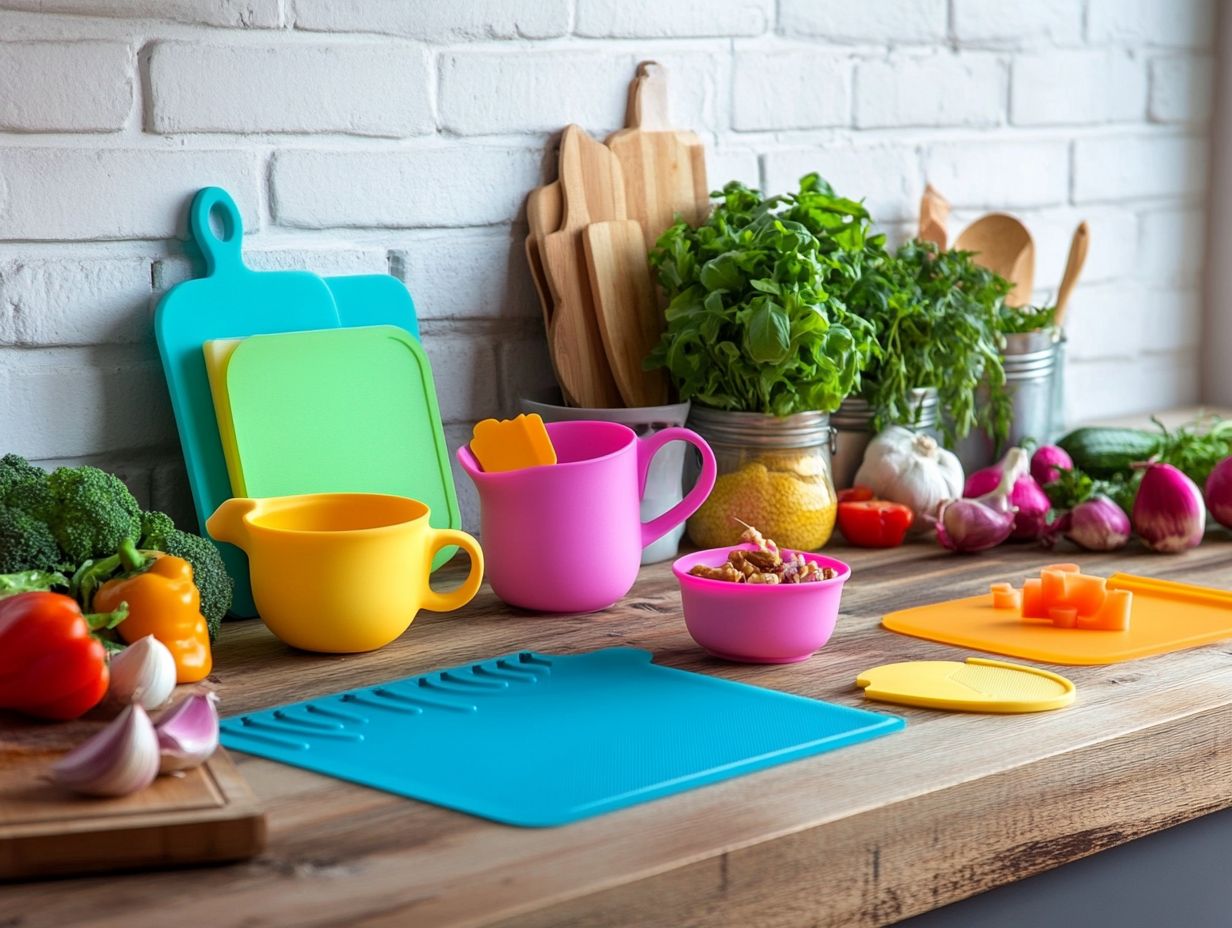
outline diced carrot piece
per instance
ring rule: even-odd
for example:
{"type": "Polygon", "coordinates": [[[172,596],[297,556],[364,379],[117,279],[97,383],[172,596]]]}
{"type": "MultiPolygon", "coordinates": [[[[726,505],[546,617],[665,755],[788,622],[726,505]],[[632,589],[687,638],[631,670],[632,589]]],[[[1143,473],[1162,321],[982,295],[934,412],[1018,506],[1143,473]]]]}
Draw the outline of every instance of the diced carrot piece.
{"type": "Polygon", "coordinates": [[[1102,629],[1123,631],[1129,629],[1132,609],[1132,591],[1113,590],[1108,592],[1099,612],[1093,617],[1098,627],[1102,629]]]}
{"type": "Polygon", "coordinates": [[[993,584],[992,593],[992,603],[994,608],[1018,611],[1021,607],[1021,593],[1007,583],[1005,584],[993,584]]]}
{"type": "Polygon", "coordinates": [[[1077,563],[1064,562],[1055,564],[1048,565],[1042,570],[1050,570],[1065,573],[1081,573],[1080,567],[1077,563]]]}
{"type": "Polygon", "coordinates": [[[1043,569],[1040,574],[1042,603],[1045,610],[1054,605],[1062,605],[1067,601],[1068,593],[1068,579],[1073,574],[1048,567],[1043,569]]]}
{"type": "Polygon", "coordinates": [[[1057,605],[1049,607],[1048,612],[1049,617],[1055,626],[1063,628],[1073,628],[1078,618],[1077,610],[1073,606],[1057,605]]]}
{"type": "Polygon", "coordinates": [[[1025,581],[1022,590],[1022,617],[1039,619],[1048,618],[1042,594],[1042,581],[1036,577],[1025,581]]]}
{"type": "Polygon", "coordinates": [[[1072,574],[1067,577],[1066,603],[1075,607],[1080,616],[1096,616],[1103,606],[1106,595],[1106,578],[1080,574],[1072,574]]]}

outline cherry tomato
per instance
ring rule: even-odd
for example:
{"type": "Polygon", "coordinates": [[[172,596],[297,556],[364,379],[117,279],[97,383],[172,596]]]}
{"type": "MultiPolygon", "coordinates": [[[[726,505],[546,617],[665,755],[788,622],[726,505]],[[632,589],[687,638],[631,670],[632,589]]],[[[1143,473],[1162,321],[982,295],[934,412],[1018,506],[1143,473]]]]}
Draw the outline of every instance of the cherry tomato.
{"type": "Polygon", "coordinates": [[[838,491],[837,498],[839,503],[865,501],[870,501],[874,499],[875,495],[872,489],[861,485],[857,485],[850,488],[838,491]]]}
{"type": "Polygon", "coordinates": [[[840,530],[849,543],[858,547],[885,548],[897,546],[903,543],[907,531],[913,521],[913,511],[904,505],[887,501],[871,500],[841,501],[838,506],[837,519],[840,530]]]}

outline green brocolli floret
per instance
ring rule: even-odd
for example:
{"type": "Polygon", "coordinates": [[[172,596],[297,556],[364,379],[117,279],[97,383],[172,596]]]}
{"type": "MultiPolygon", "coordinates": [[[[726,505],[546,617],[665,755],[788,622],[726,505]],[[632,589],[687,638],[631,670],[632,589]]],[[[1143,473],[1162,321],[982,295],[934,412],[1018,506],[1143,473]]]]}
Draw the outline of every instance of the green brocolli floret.
{"type": "Polygon", "coordinates": [[[64,566],[62,553],[48,526],[27,512],[16,507],[0,504],[0,574],[6,574],[33,571],[55,572],[64,566]]]}
{"type": "Polygon", "coordinates": [[[124,538],[137,538],[140,530],[140,507],[123,482],[117,477],[91,466],[57,468],[49,477],[53,506],[50,527],[60,547],[71,562],[78,564],[90,558],[107,556],[115,552],[124,538]]]}
{"type": "Polygon", "coordinates": [[[208,539],[176,529],[171,519],[161,512],[146,512],[141,515],[142,530],[141,547],[148,550],[156,550],[188,561],[192,567],[194,581],[200,593],[202,613],[206,619],[211,641],[217,637],[221,621],[231,606],[234,582],[228,573],[217,549],[208,539]]]}
{"type": "Polygon", "coordinates": [[[10,453],[0,458],[0,504],[16,508],[43,522],[50,522],[53,510],[51,489],[47,472],[18,455],[10,453]]]}

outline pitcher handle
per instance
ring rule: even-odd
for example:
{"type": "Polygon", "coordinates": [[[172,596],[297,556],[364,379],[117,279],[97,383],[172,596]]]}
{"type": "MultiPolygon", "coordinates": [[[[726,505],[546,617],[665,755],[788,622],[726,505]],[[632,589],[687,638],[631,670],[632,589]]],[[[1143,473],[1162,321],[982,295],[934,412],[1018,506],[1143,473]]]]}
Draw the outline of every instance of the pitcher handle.
{"type": "Polygon", "coordinates": [[[470,570],[466,578],[456,589],[446,592],[437,592],[426,580],[422,607],[435,612],[446,612],[458,609],[470,602],[478,592],[483,578],[484,562],[482,550],[476,539],[467,533],[451,529],[430,529],[430,542],[424,567],[425,575],[430,575],[432,561],[437,552],[450,545],[456,545],[468,553],[470,561],[470,570]]]}
{"type": "Polygon", "coordinates": [[[678,440],[687,442],[697,449],[702,459],[702,467],[695,485],[683,499],[666,512],[641,526],[642,548],[646,547],[666,534],[693,514],[705,501],[714,485],[717,473],[716,462],[712,451],[706,441],[694,431],[679,427],[670,427],[638,440],[638,482],[639,498],[644,495],[651,461],[655,454],[667,443],[678,440]]]}

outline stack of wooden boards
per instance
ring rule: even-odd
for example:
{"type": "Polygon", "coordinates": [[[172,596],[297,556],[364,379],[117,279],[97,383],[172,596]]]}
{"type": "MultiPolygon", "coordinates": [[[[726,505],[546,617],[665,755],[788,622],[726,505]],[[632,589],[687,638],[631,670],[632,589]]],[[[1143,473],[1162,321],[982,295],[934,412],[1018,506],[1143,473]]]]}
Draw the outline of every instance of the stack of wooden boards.
{"type": "Polygon", "coordinates": [[[653,62],[642,62],[630,87],[625,126],[600,143],[575,124],[565,128],[561,141],[558,180],[531,191],[527,201],[528,234],[526,252],[541,302],[554,369],[566,400],[572,406],[600,408],[654,406],[668,402],[668,383],[662,371],[644,371],[642,361],[661,337],[664,317],[647,261],[648,250],[677,217],[696,226],[710,211],[703,145],[695,133],[670,128],[667,113],[667,81],[665,68],[653,62]]]}

